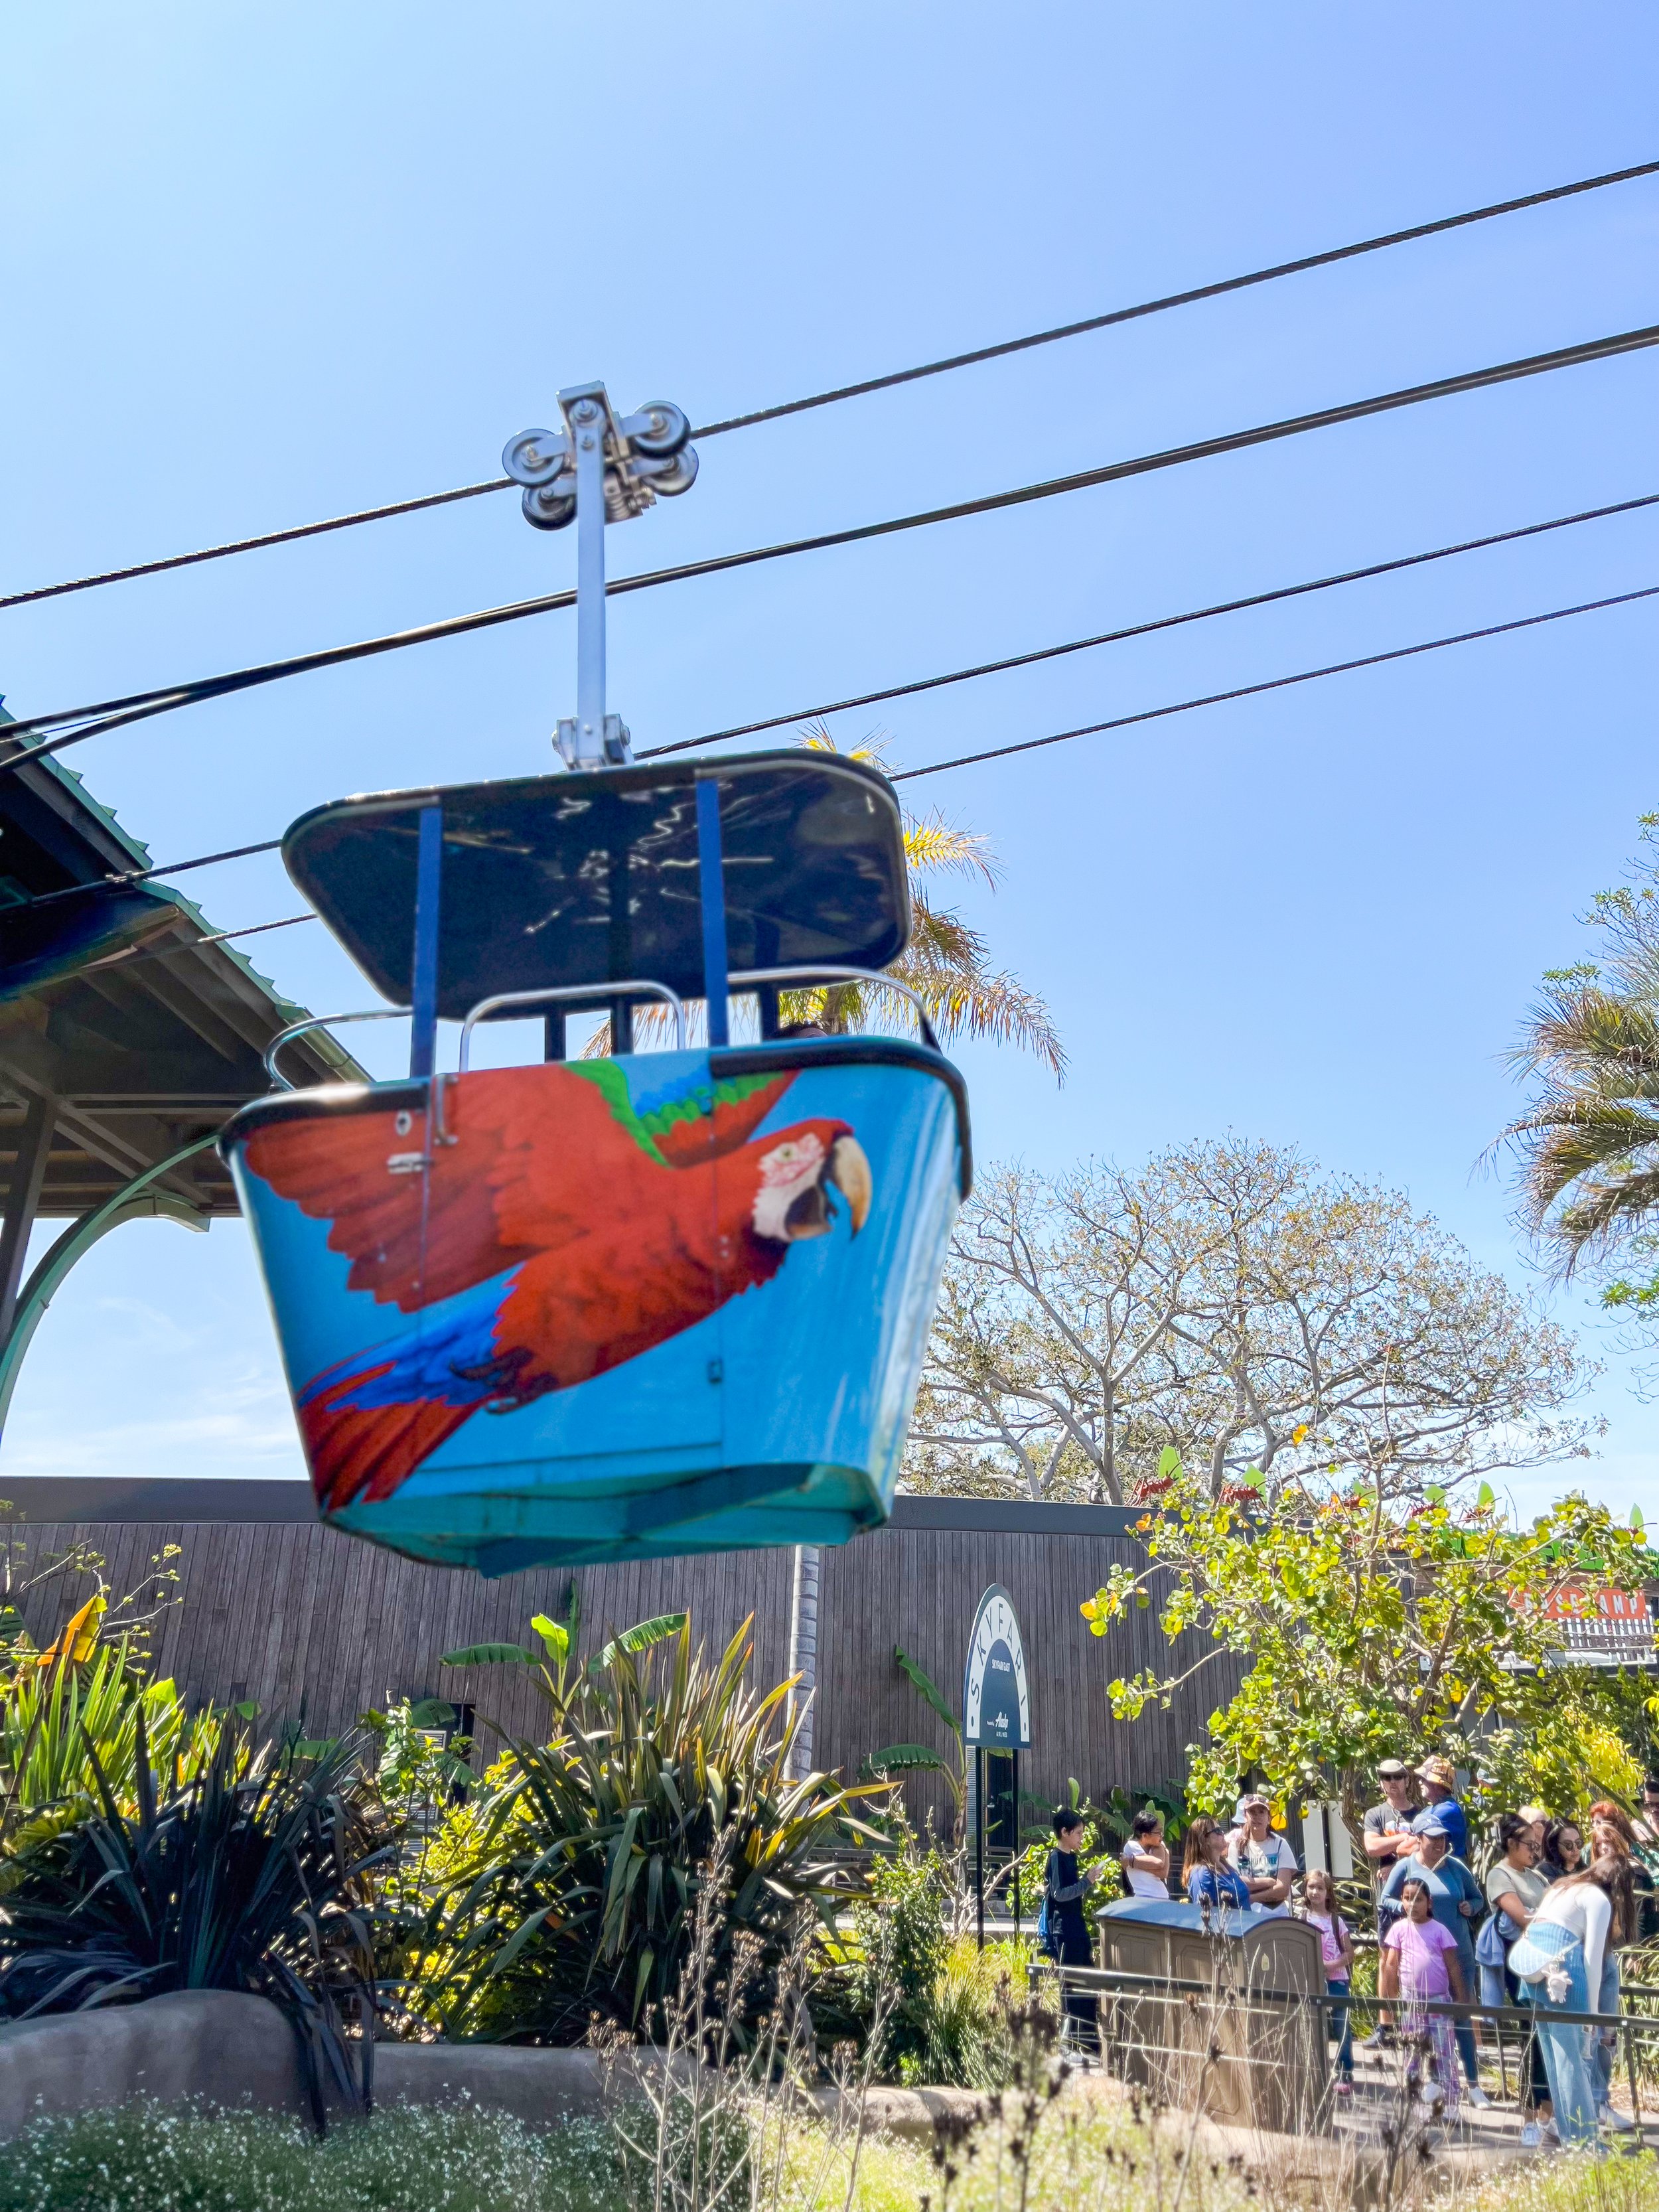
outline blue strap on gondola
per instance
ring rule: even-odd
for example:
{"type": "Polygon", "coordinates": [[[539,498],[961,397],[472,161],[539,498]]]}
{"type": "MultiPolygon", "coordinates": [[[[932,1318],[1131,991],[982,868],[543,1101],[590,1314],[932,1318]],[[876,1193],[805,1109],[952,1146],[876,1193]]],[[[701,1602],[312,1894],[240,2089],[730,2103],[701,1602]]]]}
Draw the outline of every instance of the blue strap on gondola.
{"type": "Polygon", "coordinates": [[[728,960],[718,781],[700,778],[696,787],[705,995],[708,1007],[708,1042],[712,1049],[725,1048],[729,1043],[727,993],[728,960]]]}
{"type": "Polygon", "coordinates": [[[410,1079],[429,1079],[435,1066],[435,1036],[439,988],[440,903],[444,816],[441,806],[423,806],[418,817],[418,848],[411,1001],[410,1079]]]}

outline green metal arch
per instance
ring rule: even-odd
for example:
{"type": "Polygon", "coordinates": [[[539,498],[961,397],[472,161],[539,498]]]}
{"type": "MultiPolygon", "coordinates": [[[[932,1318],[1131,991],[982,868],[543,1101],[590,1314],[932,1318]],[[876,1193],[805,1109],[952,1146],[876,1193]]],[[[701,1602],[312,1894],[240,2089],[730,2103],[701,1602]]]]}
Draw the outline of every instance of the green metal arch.
{"type": "Polygon", "coordinates": [[[209,1224],[187,1200],[167,1191],[149,1188],[157,1179],[216,1142],[216,1133],[187,1145],[142,1172],[104,1203],[72,1223],[54,1243],[31,1274],[19,1300],[12,1328],[0,1353],[0,1430],[2,1433],[21,1367],[33,1335],[54,1295],[73,1267],[101,1237],[126,1220],[141,1218],[172,1219],[186,1227],[204,1232],[209,1224]]]}

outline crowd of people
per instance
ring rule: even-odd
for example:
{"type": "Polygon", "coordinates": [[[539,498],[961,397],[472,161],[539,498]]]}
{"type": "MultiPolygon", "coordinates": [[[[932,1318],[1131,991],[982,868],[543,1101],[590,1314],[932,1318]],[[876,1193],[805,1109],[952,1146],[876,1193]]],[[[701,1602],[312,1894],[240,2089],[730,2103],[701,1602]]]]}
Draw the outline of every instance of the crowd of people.
{"type": "MultiPolygon", "coordinates": [[[[1584,1825],[1529,1803],[1502,1816],[1474,1853],[1453,1765],[1436,1754],[1414,1767],[1388,1759],[1376,1770],[1380,1800],[1364,1814],[1360,1841],[1376,1902],[1380,2021],[1368,2047],[1400,2039],[1431,2057],[1431,2090],[1448,2118],[1491,2102],[1480,2084],[1476,2022],[1431,2008],[1437,1999],[1483,2007],[1528,2007],[1531,2023],[1522,2062],[1523,2144],[1594,2142],[1601,2128],[1628,2127],[1610,2100],[1617,2032],[1587,2023],[1587,2016],[1612,2022],[1620,2012],[1620,1951],[1659,1935],[1659,1776],[1645,1780],[1639,1818],[1607,1799],[1595,1803],[1584,1825]],[[1474,1869],[1476,1857],[1492,1860],[1483,1880],[1474,1869]]],[[[1356,1944],[1326,1869],[1303,1870],[1265,1796],[1249,1791],[1238,1799],[1231,1825],[1200,1814],[1187,1826],[1179,1888],[1210,1923],[1224,1929],[1230,1911],[1301,1917],[1319,1934],[1337,2053],[1338,2097],[1352,2095],[1354,2048],[1350,2015],[1356,1944]]],[[[1097,1872],[1079,1863],[1084,1819],[1069,1810],[1056,1814],[1044,1898],[1044,1941],[1059,1963],[1092,1964],[1086,1902],[1097,1872]]],[[[1130,1896],[1170,1901],[1173,1867],[1162,1817],[1151,1808],[1135,1815],[1120,1860],[1130,1896]]]]}

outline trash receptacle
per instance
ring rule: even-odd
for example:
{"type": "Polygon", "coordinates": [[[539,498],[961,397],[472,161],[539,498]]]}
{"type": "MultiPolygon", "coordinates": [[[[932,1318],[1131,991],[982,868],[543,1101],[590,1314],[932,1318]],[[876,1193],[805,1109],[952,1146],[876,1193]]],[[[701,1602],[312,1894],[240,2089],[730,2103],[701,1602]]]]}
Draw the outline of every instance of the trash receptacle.
{"type": "Polygon", "coordinates": [[[1103,1970],[1147,1978],[1146,1986],[1103,1994],[1100,2028],[1109,2065],[1161,2103],[1202,2112],[1218,2122],[1276,2132],[1303,2133],[1326,2124],[1330,2075],[1322,1954],[1318,1933],[1302,1921],[1249,1909],[1208,1912],[1193,1905],[1127,1898],[1097,1914],[1103,1970]]]}

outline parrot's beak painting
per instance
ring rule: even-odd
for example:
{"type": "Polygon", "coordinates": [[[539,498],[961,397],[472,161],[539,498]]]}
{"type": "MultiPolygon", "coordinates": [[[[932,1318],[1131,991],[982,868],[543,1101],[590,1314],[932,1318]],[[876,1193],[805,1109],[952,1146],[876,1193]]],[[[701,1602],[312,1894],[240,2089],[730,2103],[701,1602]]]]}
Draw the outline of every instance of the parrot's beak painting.
{"type": "Polygon", "coordinates": [[[965,1108],[935,1054],[829,1040],[722,1053],[683,1050],[292,1094],[258,1102],[237,1117],[225,1144],[266,1273],[300,1429],[320,1510],[339,1526],[419,1556],[502,1572],[524,1566],[803,1540],[837,1542],[886,1516],[965,1166],[965,1108]]]}

